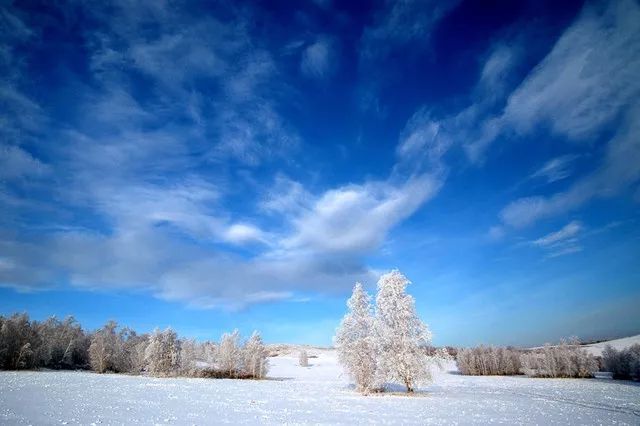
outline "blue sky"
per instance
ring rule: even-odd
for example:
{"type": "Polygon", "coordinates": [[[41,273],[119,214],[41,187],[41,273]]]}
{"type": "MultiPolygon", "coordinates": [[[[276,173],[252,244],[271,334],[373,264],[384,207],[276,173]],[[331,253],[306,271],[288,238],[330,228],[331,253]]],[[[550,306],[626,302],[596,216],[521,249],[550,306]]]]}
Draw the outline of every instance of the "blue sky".
{"type": "Polygon", "coordinates": [[[436,344],[538,344],[574,335],[587,339],[640,333],[640,4],[633,0],[610,2],[410,2],[178,2],[121,0],[110,2],[2,2],[0,16],[0,312],[27,311],[36,319],[73,314],[90,330],[111,319],[144,331],[171,325],[184,335],[207,340],[235,327],[246,333],[259,328],[267,341],[329,344],[355,280],[373,291],[379,274],[397,267],[409,277],[418,312],[432,328],[436,344]]]}

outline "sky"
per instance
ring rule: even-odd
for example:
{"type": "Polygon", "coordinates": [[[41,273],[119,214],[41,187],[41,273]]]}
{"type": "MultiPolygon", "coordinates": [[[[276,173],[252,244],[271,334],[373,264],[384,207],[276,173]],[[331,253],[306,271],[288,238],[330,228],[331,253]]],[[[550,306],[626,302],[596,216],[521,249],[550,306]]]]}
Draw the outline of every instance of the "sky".
{"type": "Polygon", "coordinates": [[[112,319],[142,331],[171,326],[188,338],[217,339],[222,332],[238,328],[245,335],[258,328],[266,341],[329,345],[355,281],[361,281],[373,295],[379,275],[397,267],[413,282],[407,289],[415,298],[417,311],[433,332],[436,345],[535,345],[571,336],[587,339],[640,334],[640,3],[636,1],[336,1],[184,2],[162,1],[4,1],[0,10],[0,314],[26,311],[35,319],[73,315],[90,330],[112,319]]]}

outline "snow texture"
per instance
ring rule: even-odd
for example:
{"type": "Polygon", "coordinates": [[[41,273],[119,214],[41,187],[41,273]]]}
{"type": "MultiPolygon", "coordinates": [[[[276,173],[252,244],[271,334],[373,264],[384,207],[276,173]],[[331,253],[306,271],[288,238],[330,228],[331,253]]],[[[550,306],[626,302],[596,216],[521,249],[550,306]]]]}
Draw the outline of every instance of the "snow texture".
{"type": "Polygon", "coordinates": [[[534,379],[523,377],[475,377],[456,374],[454,364],[450,363],[446,372],[434,372],[434,383],[420,389],[412,396],[402,394],[360,395],[350,386],[346,375],[342,373],[334,350],[309,349],[309,368],[299,368],[297,353],[270,359],[269,380],[245,380],[174,378],[159,378],[83,372],[24,371],[0,373],[0,424],[284,424],[348,424],[371,423],[420,424],[479,424],[494,423],[517,424],[640,424],[640,383],[590,379],[534,379]]]}

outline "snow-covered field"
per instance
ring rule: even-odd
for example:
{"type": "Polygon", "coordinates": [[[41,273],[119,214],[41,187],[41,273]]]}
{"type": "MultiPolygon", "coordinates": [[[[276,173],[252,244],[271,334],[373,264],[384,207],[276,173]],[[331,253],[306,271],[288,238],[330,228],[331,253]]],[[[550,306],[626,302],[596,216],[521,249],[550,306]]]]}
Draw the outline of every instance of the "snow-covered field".
{"type": "Polygon", "coordinates": [[[415,396],[392,395],[360,396],[350,389],[337,364],[334,350],[310,350],[310,355],[319,355],[310,359],[310,368],[298,367],[296,354],[271,358],[271,380],[251,381],[177,378],[167,379],[118,375],[101,375],[85,372],[0,372],[0,424],[151,424],[284,423],[343,424],[366,423],[462,424],[479,423],[533,424],[640,424],[640,383],[587,379],[533,379],[521,377],[468,377],[455,374],[454,368],[437,374],[433,384],[424,388],[415,396]]]}

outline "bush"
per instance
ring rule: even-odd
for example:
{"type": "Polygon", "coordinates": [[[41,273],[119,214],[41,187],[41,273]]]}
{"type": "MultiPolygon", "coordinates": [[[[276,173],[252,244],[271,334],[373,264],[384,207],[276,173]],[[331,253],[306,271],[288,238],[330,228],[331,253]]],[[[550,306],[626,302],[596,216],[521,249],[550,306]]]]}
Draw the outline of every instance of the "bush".
{"type": "Polygon", "coordinates": [[[299,354],[299,365],[303,367],[307,367],[309,366],[308,359],[308,355],[306,351],[307,350],[301,350],[299,354]]]}
{"type": "Polygon", "coordinates": [[[569,342],[563,340],[560,345],[552,346],[548,344],[542,349],[524,353],[521,358],[524,373],[532,377],[563,378],[582,378],[593,377],[598,368],[598,364],[596,359],[579,346],[579,342],[576,339],[569,342]]]}
{"type": "Polygon", "coordinates": [[[475,348],[463,349],[458,351],[456,360],[460,373],[464,375],[513,375],[520,374],[521,365],[520,358],[520,352],[512,348],[492,347],[479,346],[475,348]]]}
{"type": "Polygon", "coordinates": [[[635,344],[630,347],[619,351],[613,348],[609,345],[606,345],[602,355],[603,359],[603,366],[605,370],[613,373],[613,378],[618,379],[631,379],[640,380],[640,344],[635,344]]]}

